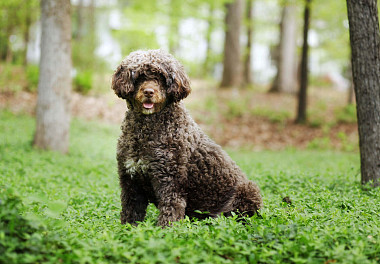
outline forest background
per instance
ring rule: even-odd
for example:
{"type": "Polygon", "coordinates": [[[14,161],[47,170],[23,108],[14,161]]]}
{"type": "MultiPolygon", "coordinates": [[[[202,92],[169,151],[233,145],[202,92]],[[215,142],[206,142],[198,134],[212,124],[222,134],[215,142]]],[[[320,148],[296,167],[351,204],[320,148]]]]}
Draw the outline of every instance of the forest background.
{"type": "MultiPolygon", "coordinates": [[[[169,51],[183,63],[192,80],[193,94],[185,101],[196,120],[218,143],[235,148],[243,146],[252,149],[282,149],[291,147],[310,148],[330,148],[348,150],[357,149],[356,114],[353,101],[348,24],[346,5],[344,1],[316,1],[311,3],[310,32],[308,37],[309,51],[309,89],[306,125],[295,125],[299,100],[297,96],[302,72],[300,68],[303,34],[305,1],[282,1],[272,0],[240,1],[240,7],[236,10],[240,23],[233,31],[238,31],[239,55],[237,60],[225,62],[224,49],[225,42],[227,1],[176,0],[166,1],[112,1],[78,0],[72,2],[72,32],[73,88],[77,93],[72,96],[73,115],[117,123],[121,120],[125,107],[122,101],[113,96],[109,88],[112,72],[124,56],[137,49],[150,49],[161,48],[169,51]],[[224,85],[223,76],[224,63],[240,69],[237,79],[224,85]],[[221,85],[228,87],[233,89],[220,89],[221,85]]],[[[39,1],[10,0],[1,2],[0,67],[1,106],[19,111],[33,113],[35,108],[41,31],[39,20],[40,14],[39,1]]]]}
{"type": "MultiPolygon", "coordinates": [[[[366,144],[366,151],[359,150],[357,116],[352,83],[349,26],[345,1],[309,0],[156,0],[71,0],[1,0],[0,5],[0,263],[347,263],[374,264],[380,262],[380,188],[373,188],[374,173],[363,181],[363,163],[358,154],[373,154],[372,167],[378,173],[378,156],[374,155],[377,144],[366,144]],[[158,210],[152,204],[148,207],[146,219],[137,226],[120,224],[120,193],[115,156],[119,126],[126,110],[126,104],[110,90],[112,74],[122,58],[137,49],[152,49],[161,48],[170,52],[183,63],[192,83],[192,93],[184,102],[194,118],[210,137],[223,146],[246,175],[260,186],[264,206],[257,215],[239,220],[237,215],[201,221],[187,217],[165,229],[157,226],[158,210]],[[45,135],[51,143],[63,143],[60,151],[42,150],[55,148],[37,145],[36,135],[45,135]],[[45,94],[53,97],[49,104],[37,103],[45,94]],[[54,112],[65,108],[70,100],[71,123],[69,111],[54,112]],[[49,119],[51,127],[38,124],[49,119]],[[52,112],[51,118],[38,118],[52,112]]],[[[358,102],[359,115],[365,106],[378,105],[378,80],[372,85],[356,86],[358,96],[371,94],[363,88],[372,88],[374,96],[358,102]]],[[[365,47],[367,43],[379,45],[379,32],[375,32],[376,41],[369,41],[369,35],[357,38],[363,46],[363,55],[379,50],[365,47]]],[[[376,1],[348,1],[356,7],[372,7],[371,20],[376,22],[376,1]]],[[[371,67],[374,71],[353,76],[362,81],[379,76],[379,67],[371,67]]],[[[359,124],[380,126],[376,108],[373,120],[364,115],[359,124]]],[[[367,125],[362,138],[376,139],[376,130],[367,125]]],[[[364,13],[355,9],[351,21],[362,22],[364,13]]],[[[352,33],[364,33],[369,27],[364,23],[365,28],[352,33]]],[[[354,73],[362,69],[369,71],[367,67],[354,67],[354,73]]]]}

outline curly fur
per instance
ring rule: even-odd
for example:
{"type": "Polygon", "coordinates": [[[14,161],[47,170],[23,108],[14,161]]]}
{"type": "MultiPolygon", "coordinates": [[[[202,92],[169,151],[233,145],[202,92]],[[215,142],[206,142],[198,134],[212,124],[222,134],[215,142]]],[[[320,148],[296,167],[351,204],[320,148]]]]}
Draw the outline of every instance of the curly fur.
{"type": "Polygon", "coordinates": [[[117,150],[118,171],[121,189],[121,222],[134,224],[138,221],[143,221],[148,203],[154,203],[160,211],[158,225],[165,226],[186,216],[199,218],[215,217],[221,214],[230,215],[232,211],[252,215],[262,206],[262,200],[258,186],[247,178],[231,158],[199,128],[190,116],[180,100],[186,97],[191,92],[190,83],[182,65],[171,55],[161,50],[134,51],[122,61],[113,75],[112,88],[118,96],[126,100],[129,110],[126,115],[121,128],[122,133],[118,141],[117,150]],[[151,111],[141,106],[147,101],[152,105],[161,105],[151,111]],[[152,87],[152,98],[146,96],[145,87],[152,87]],[[196,214],[197,210],[208,213],[204,214],[196,214]]]}

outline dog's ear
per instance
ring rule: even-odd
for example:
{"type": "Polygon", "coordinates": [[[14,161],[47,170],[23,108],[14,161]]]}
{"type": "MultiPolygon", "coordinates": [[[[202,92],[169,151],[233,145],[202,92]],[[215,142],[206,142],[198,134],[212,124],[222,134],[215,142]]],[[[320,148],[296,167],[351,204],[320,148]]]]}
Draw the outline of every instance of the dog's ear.
{"type": "Polygon", "coordinates": [[[174,102],[177,102],[185,98],[190,94],[191,90],[190,85],[190,81],[184,70],[182,66],[179,66],[179,70],[177,71],[172,72],[167,79],[168,93],[172,98],[174,102]]]}
{"type": "Polygon", "coordinates": [[[112,86],[111,86],[115,93],[115,94],[121,98],[126,99],[128,95],[134,92],[134,82],[137,76],[136,76],[135,72],[129,70],[125,67],[121,65],[120,64],[113,75],[112,82],[112,86]]]}

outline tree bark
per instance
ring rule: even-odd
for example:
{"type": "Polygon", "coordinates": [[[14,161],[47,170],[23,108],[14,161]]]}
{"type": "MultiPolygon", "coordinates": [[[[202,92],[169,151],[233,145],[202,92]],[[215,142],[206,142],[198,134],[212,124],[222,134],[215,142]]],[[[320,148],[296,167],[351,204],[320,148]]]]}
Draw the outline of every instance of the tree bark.
{"type": "Polygon", "coordinates": [[[252,48],[252,26],[253,28],[252,21],[252,12],[253,14],[252,6],[253,0],[247,0],[246,14],[247,26],[247,41],[244,59],[243,81],[243,85],[246,86],[252,84],[251,66],[252,62],[251,60],[252,48]]]}
{"type": "Polygon", "coordinates": [[[41,22],[42,28],[40,69],[36,115],[36,132],[34,138],[34,144],[37,148],[46,149],[57,151],[64,153],[68,152],[69,140],[70,112],[71,72],[71,29],[70,6],[70,0],[41,0],[41,22]]]}
{"type": "Polygon", "coordinates": [[[6,48],[7,46],[6,55],[6,61],[7,63],[11,63],[13,59],[13,55],[11,42],[10,41],[10,37],[12,34],[13,30],[13,26],[8,24],[6,28],[7,43],[6,48]]]}
{"type": "Polygon", "coordinates": [[[178,0],[170,0],[169,19],[170,19],[169,24],[169,52],[172,54],[177,54],[179,50],[179,42],[180,34],[179,30],[180,16],[182,16],[178,13],[180,10],[180,6],[181,2],[178,0]]]}
{"type": "Polygon", "coordinates": [[[226,4],[227,10],[225,21],[226,29],[226,34],[225,38],[224,51],[223,72],[222,81],[220,86],[223,88],[234,87],[239,87],[241,83],[242,79],[242,73],[240,41],[240,31],[242,16],[242,9],[243,5],[242,0],[235,0],[233,3],[226,4]]]}
{"type": "Polygon", "coordinates": [[[279,92],[294,93],[296,92],[297,80],[296,42],[297,34],[296,7],[294,4],[290,3],[284,5],[282,12],[280,28],[280,40],[278,49],[277,64],[277,74],[271,87],[270,92],[279,92]]]}
{"type": "Polygon", "coordinates": [[[352,72],[352,56],[349,62],[348,73],[348,80],[350,84],[349,85],[348,92],[348,96],[347,101],[348,105],[350,105],[354,103],[354,88],[352,72]]]}
{"type": "Polygon", "coordinates": [[[79,1],[76,8],[76,28],[74,31],[73,35],[73,39],[77,40],[81,40],[85,33],[84,16],[84,8],[85,10],[84,4],[84,0],[79,0],[79,1]]]}
{"type": "Polygon", "coordinates": [[[310,18],[311,0],[306,0],[304,12],[304,20],[303,39],[303,43],[301,63],[301,71],[300,86],[298,98],[298,109],[297,114],[296,123],[305,123],[307,120],[306,107],[307,109],[307,99],[308,77],[308,51],[309,47],[308,42],[308,34],[309,30],[310,18]]]}
{"type": "Polygon", "coordinates": [[[208,12],[207,25],[208,23],[206,34],[205,41],[206,39],[206,55],[205,60],[203,64],[204,74],[202,75],[206,76],[212,73],[212,64],[211,59],[212,55],[211,40],[211,36],[214,29],[213,20],[214,11],[215,7],[214,6],[214,2],[210,2],[208,5],[208,12]]]}
{"type": "Polygon", "coordinates": [[[347,0],[347,4],[351,47],[352,55],[352,70],[357,106],[357,110],[361,164],[361,181],[363,185],[371,181],[373,186],[380,186],[380,39],[378,13],[377,3],[376,0],[347,0]]]}
{"type": "Polygon", "coordinates": [[[25,1],[27,2],[25,3],[27,11],[25,15],[25,26],[23,30],[23,40],[24,44],[23,55],[23,66],[26,67],[28,63],[27,58],[27,49],[29,41],[29,32],[32,21],[31,16],[31,11],[29,11],[31,7],[30,3],[29,1],[25,1]]]}

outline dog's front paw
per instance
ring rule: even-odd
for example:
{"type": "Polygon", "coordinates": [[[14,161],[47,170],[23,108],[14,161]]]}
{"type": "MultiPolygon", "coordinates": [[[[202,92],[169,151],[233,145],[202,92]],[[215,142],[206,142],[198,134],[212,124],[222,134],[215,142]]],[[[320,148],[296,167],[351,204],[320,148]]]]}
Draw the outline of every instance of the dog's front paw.
{"type": "Polygon", "coordinates": [[[183,211],[182,208],[178,210],[177,211],[173,209],[165,212],[161,212],[158,218],[158,225],[163,227],[167,227],[172,226],[174,222],[179,221],[184,218],[184,209],[183,211]]]}
{"type": "Polygon", "coordinates": [[[137,225],[136,221],[135,221],[126,215],[125,213],[121,212],[120,215],[121,224],[124,225],[128,223],[132,225],[137,226],[137,225]]]}

